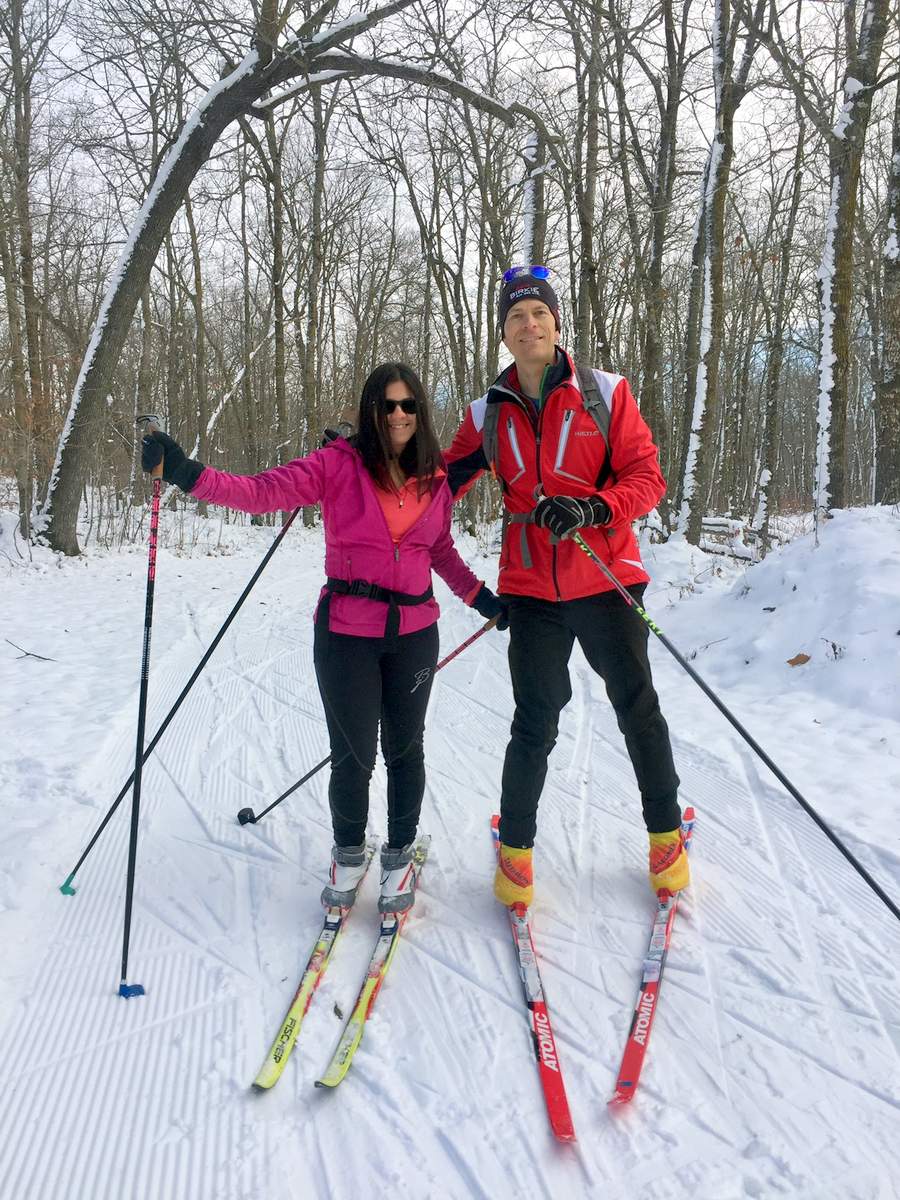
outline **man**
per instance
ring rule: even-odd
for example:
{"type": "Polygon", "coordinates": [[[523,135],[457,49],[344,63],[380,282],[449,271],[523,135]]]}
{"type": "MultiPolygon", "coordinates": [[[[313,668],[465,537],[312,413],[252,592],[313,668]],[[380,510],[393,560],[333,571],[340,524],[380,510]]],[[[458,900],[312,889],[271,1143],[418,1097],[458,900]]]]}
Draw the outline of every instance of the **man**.
{"type": "Polygon", "coordinates": [[[498,316],[503,342],[515,359],[484,396],[470,405],[447,455],[451,487],[458,497],[489,467],[501,481],[506,511],[498,590],[509,606],[509,657],[515,709],[502,775],[499,860],[493,889],[501,903],[530,905],[533,895],[532,849],[536,832],[536,814],[561,711],[572,696],[567,664],[576,637],[590,665],[603,679],[635,771],[650,843],[650,881],[654,889],[680,890],[690,882],[670,740],[653,685],[647,651],[648,628],[571,536],[577,532],[639,602],[648,581],[631,523],[654,507],[666,490],[652,436],[623,377],[603,372],[579,371],[559,343],[559,306],[545,267],[507,270],[500,290],[498,316]]]}

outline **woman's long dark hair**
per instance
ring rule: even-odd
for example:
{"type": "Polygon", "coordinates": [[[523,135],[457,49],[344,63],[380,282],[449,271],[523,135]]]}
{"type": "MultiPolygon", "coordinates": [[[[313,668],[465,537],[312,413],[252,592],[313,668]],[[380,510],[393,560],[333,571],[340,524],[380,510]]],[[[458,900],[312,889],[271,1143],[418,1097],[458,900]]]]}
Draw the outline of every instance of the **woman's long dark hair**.
{"type": "Polygon", "coordinates": [[[430,404],[423,385],[417,374],[405,364],[398,362],[387,362],[376,367],[364,384],[358,413],[356,446],[368,471],[376,482],[386,488],[394,487],[389,468],[390,461],[396,461],[405,477],[415,476],[418,480],[418,495],[431,490],[435,473],[442,463],[441,451],[433,426],[430,404]],[[397,458],[392,450],[384,403],[387,386],[394,382],[402,382],[408,387],[416,403],[416,431],[397,458]]]}

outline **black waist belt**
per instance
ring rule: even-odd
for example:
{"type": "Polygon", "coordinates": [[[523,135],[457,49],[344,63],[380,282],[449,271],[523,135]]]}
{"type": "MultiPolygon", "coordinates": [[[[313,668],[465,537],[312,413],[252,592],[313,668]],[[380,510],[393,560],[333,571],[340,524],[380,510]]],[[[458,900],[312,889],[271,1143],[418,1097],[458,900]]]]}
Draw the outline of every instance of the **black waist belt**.
{"type": "Polygon", "coordinates": [[[431,585],[422,593],[417,595],[405,593],[385,588],[380,585],[362,580],[350,581],[328,577],[326,581],[326,586],[330,592],[340,595],[352,595],[387,603],[391,605],[410,606],[422,604],[433,598],[433,590],[431,585]]]}
{"type": "Polygon", "coordinates": [[[399,606],[413,606],[425,603],[433,598],[433,590],[431,585],[422,593],[417,595],[400,592],[363,580],[347,580],[328,577],[326,581],[326,594],[323,600],[323,618],[326,631],[329,618],[329,602],[332,594],[357,596],[385,603],[389,606],[385,625],[384,638],[395,638],[399,632],[399,606]]]}

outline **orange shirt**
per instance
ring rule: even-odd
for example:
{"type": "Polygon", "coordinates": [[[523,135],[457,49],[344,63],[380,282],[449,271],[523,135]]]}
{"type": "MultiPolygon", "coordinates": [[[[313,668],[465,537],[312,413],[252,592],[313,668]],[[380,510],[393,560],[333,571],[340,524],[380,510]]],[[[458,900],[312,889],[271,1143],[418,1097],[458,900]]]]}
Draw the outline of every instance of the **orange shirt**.
{"type": "Polygon", "coordinates": [[[385,489],[376,485],[376,493],[384,513],[392,540],[397,544],[402,537],[423,514],[430,504],[432,499],[431,492],[427,489],[420,498],[417,494],[417,479],[411,476],[399,490],[385,489]]]}
{"type": "MultiPolygon", "coordinates": [[[[417,478],[411,476],[400,490],[386,489],[376,484],[375,491],[385,516],[391,538],[396,546],[402,537],[415,523],[430,505],[432,498],[430,491],[425,491],[420,498],[417,493],[417,478]]],[[[470,605],[480,589],[482,582],[480,579],[477,586],[464,598],[464,602],[470,605]]],[[[435,481],[441,480],[446,473],[439,469],[435,474],[435,481]]]]}

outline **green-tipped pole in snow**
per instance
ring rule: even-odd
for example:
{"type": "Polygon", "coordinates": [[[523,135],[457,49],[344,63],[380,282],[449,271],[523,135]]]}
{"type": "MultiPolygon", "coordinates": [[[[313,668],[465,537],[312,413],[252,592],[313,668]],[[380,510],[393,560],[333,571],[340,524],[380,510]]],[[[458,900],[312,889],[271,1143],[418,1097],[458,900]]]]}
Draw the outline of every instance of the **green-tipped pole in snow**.
{"type": "MultiPolygon", "coordinates": [[[[257,816],[251,807],[242,808],[236,816],[240,825],[255,824],[332,761],[330,754],[310,770],[261,812],[257,816]]],[[[489,620],[478,630],[444,658],[437,663],[434,669],[435,674],[486,632],[495,627],[500,617],[495,616],[489,620]]],[[[419,686],[418,681],[415,686],[419,686]]]]}
{"type": "Polygon", "coordinates": [[[900,921],[900,909],[828,825],[766,753],[740,722],[673,645],[648,614],[621,583],[612,571],[585,541],[581,534],[575,531],[571,538],[603,573],[627,603],[646,624],[672,655],[772,772],[790,794],[801,806],[849,862],[896,918],[900,921]]]}
{"type": "MultiPolygon", "coordinates": [[[[165,732],[219,644],[300,511],[299,506],[290,513],[216,635],[200,660],[161,724],[143,752],[142,762],[146,762],[165,732]]],[[[134,781],[133,772],[126,781],[70,873],[59,889],[64,895],[75,895],[76,889],[71,885],[77,873],[87,858],[134,781]]]]}

